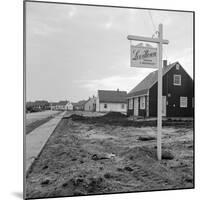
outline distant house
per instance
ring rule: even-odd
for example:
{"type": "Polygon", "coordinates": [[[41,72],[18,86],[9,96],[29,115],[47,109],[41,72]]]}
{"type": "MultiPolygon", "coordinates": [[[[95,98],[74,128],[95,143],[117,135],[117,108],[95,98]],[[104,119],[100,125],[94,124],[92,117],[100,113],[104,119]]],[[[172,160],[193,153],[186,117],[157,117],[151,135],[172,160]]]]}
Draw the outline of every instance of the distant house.
{"type": "Polygon", "coordinates": [[[51,102],[50,105],[50,109],[52,110],[56,110],[57,108],[57,104],[59,104],[55,102],[51,102]]]}
{"type": "Polygon", "coordinates": [[[96,111],[96,98],[94,95],[93,97],[88,99],[84,106],[84,110],[87,111],[92,111],[92,112],[96,111]]]}
{"type": "Polygon", "coordinates": [[[65,110],[70,110],[68,111],[73,110],[73,106],[71,102],[68,101],[66,105],[65,106],[65,110]]]}
{"type": "Polygon", "coordinates": [[[68,102],[69,101],[59,101],[56,105],[56,110],[64,111],[65,109],[65,107],[68,102]]]}
{"type": "Polygon", "coordinates": [[[85,107],[86,100],[82,100],[76,103],[73,103],[73,110],[77,110],[82,111],[84,110],[84,105],[85,107]]]}
{"type": "Polygon", "coordinates": [[[48,110],[50,109],[50,105],[48,101],[42,100],[38,100],[34,102],[27,102],[26,105],[26,111],[29,112],[36,112],[41,111],[48,110]]]}
{"type": "Polygon", "coordinates": [[[71,105],[68,103],[70,102],[66,100],[66,101],[52,102],[50,104],[51,110],[59,110],[61,111],[64,110],[62,111],[67,110],[67,105],[71,105]]]}
{"type": "Polygon", "coordinates": [[[98,94],[96,100],[96,111],[99,112],[110,112],[110,111],[126,113],[127,111],[127,101],[126,96],[127,98],[127,93],[126,91],[122,91],[116,90],[115,91],[111,90],[98,90],[98,94]]]}
{"type": "MultiPolygon", "coordinates": [[[[193,80],[180,64],[180,63],[176,62],[167,66],[167,61],[164,61],[163,66],[163,85],[162,112],[163,116],[170,117],[193,117],[193,104],[194,100],[193,99],[194,95],[193,91],[193,80]]],[[[128,93],[128,115],[140,116],[149,117],[157,117],[157,89],[158,71],[155,71],[150,74],[128,93]]]]}

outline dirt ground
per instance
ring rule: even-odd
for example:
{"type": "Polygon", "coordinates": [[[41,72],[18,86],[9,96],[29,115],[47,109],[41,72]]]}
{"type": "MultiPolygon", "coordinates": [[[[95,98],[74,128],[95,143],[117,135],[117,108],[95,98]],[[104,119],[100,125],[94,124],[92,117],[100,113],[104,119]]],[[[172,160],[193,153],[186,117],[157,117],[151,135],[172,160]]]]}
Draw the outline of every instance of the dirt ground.
{"type": "Polygon", "coordinates": [[[102,120],[99,122],[83,120],[71,117],[63,119],[61,121],[49,139],[39,157],[37,158],[27,176],[26,188],[27,198],[35,198],[65,196],[71,196],[95,194],[144,191],[149,190],[155,190],[185,188],[193,188],[193,128],[187,124],[180,126],[167,126],[163,128],[163,161],[157,161],[156,156],[156,127],[147,126],[143,127],[113,125],[102,120]]]}

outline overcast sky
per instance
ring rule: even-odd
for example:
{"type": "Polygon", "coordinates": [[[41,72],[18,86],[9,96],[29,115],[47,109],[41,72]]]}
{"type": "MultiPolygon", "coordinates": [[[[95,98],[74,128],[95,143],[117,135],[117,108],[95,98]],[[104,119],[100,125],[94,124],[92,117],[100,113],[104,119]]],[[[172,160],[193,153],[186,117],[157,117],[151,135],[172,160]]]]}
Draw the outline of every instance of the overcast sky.
{"type": "Polygon", "coordinates": [[[88,99],[89,96],[96,95],[98,89],[125,90],[128,92],[142,80],[152,69],[130,68],[130,41],[127,40],[127,35],[138,35],[151,37],[154,34],[159,23],[163,23],[164,39],[169,40],[169,44],[165,45],[163,57],[171,63],[178,61],[193,78],[193,22],[192,13],[148,10],[85,6],[54,4],[28,2],[26,12],[26,87],[27,101],[39,100],[43,99],[48,101],[69,100],[75,102],[84,99],[88,99]]]}

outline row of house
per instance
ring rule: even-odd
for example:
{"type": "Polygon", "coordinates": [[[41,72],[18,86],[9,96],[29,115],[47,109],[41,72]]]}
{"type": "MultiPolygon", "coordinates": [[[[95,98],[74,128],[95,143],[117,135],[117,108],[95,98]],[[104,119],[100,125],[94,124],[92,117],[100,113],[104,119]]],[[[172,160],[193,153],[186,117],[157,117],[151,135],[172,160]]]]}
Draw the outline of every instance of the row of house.
{"type": "Polygon", "coordinates": [[[65,100],[67,101],[63,101],[55,102],[50,103],[50,106],[51,110],[59,110],[61,111],[64,110],[62,111],[67,110],[73,110],[73,104],[69,101],[65,100]]]}
{"type": "MultiPolygon", "coordinates": [[[[158,76],[158,71],[156,70],[147,76],[127,94],[127,91],[113,90],[98,90],[97,97],[94,96],[83,103],[81,109],[87,111],[108,112],[113,111],[125,113],[130,116],[130,115],[146,117],[157,117],[157,98],[158,76]]],[[[163,85],[162,112],[163,116],[170,117],[192,117],[194,112],[194,93],[193,80],[180,64],[181,63],[177,62],[167,65],[166,59],[163,63],[163,69],[162,73],[163,85]]]]}
{"type": "Polygon", "coordinates": [[[48,101],[42,100],[38,100],[36,101],[30,101],[26,103],[26,112],[37,112],[41,111],[48,110],[50,109],[50,105],[48,101]]]}
{"type": "MultiPolygon", "coordinates": [[[[45,101],[27,102],[26,107],[28,111],[39,111],[48,109],[55,110],[78,110],[94,112],[108,112],[113,111],[118,112],[125,113],[129,116],[155,117],[157,116],[157,98],[158,76],[158,70],[152,72],[147,76],[128,93],[126,91],[114,90],[97,90],[97,96],[88,97],[88,100],[82,100],[76,103],[72,103],[69,101],[63,101],[48,103],[50,102],[45,101]]],[[[168,65],[166,59],[163,63],[162,77],[163,81],[162,115],[168,117],[192,117],[194,112],[194,83],[192,79],[189,75],[184,69],[179,62],[176,62],[168,65]]]]}
{"type": "Polygon", "coordinates": [[[127,111],[127,92],[125,91],[119,91],[119,89],[117,90],[98,90],[96,98],[94,95],[91,97],[89,97],[87,101],[82,101],[78,103],[79,107],[80,108],[76,108],[73,110],[81,110],[93,112],[108,112],[112,111],[126,113],[127,111]],[[81,108],[80,105],[79,105],[81,102],[81,108]]]}

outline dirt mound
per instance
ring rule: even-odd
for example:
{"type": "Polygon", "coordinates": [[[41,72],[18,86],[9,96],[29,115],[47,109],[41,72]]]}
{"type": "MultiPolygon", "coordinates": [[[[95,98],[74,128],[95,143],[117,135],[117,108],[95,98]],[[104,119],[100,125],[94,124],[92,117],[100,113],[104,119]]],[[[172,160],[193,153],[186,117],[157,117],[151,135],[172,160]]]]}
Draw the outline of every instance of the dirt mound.
{"type": "MultiPolygon", "coordinates": [[[[70,118],[75,121],[79,121],[92,124],[104,124],[120,126],[126,127],[130,126],[139,127],[145,127],[150,126],[148,127],[153,127],[157,126],[157,120],[149,121],[133,121],[128,119],[124,114],[117,112],[110,112],[102,116],[92,117],[86,117],[79,115],[74,114],[67,118],[70,118]]],[[[163,120],[162,125],[166,127],[167,126],[186,127],[191,128],[189,127],[193,127],[193,123],[191,122],[178,122],[168,121],[164,121],[163,120]]]]}
{"type": "Polygon", "coordinates": [[[87,123],[91,123],[96,124],[96,123],[105,124],[115,125],[119,125],[123,126],[124,124],[126,127],[126,121],[129,125],[129,121],[127,121],[127,116],[119,112],[110,112],[102,116],[90,117],[83,116],[75,114],[74,114],[69,117],[66,117],[72,119],[74,121],[79,121],[87,123]]]}
{"type": "Polygon", "coordinates": [[[143,141],[145,141],[156,140],[156,138],[151,136],[145,135],[147,136],[140,136],[139,135],[138,140],[143,141]]]}
{"type": "Polygon", "coordinates": [[[173,156],[172,152],[168,151],[163,151],[162,154],[162,159],[169,160],[175,159],[174,158],[174,154],[173,156]]]}
{"type": "MultiPolygon", "coordinates": [[[[132,148],[125,152],[122,153],[127,156],[128,156],[129,159],[132,160],[138,159],[145,160],[153,161],[157,160],[157,155],[156,148],[150,147],[146,147],[142,146],[144,147],[138,147],[132,148]]],[[[166,160],[170,160],[174,159],[174,156],[171,151],[167,150],[168,149],[163,149],[162,152],[162,159],[166,160]]]]}
{"type": "Polygon", "coordinates": [[[73,114],[69,117],[73,120],[83,120],[87,117],[85,117],[81,115],[73,114]]]}
{"type": "Polygon", "coordinates": [[[96,193],[107,188],[108,186],[105,179],[101,176],[94,176],[86,177],[78,176],[70,179],[66,182],[62,184],[63,189],[64,188],[69,187],[75,196],[78,195],[85,195],[89,194],[96,193]]]}
{"type": "Polygon", "coordinates": [[[133,161],[134,160],[156,160],[156,150],[154,148],[150,147],[146,147],[142,146],[143,147],[137,147],[131,148],[126,151],[123,152],[121,156],[124,156],[128,158],[133,161]]]}
{"type": "Polygon", "coordinates": [[[108,112],[108,113],[101,117],[102,118],[126,118],[126,115],[123,114],[119,112],[108,112]]]}

